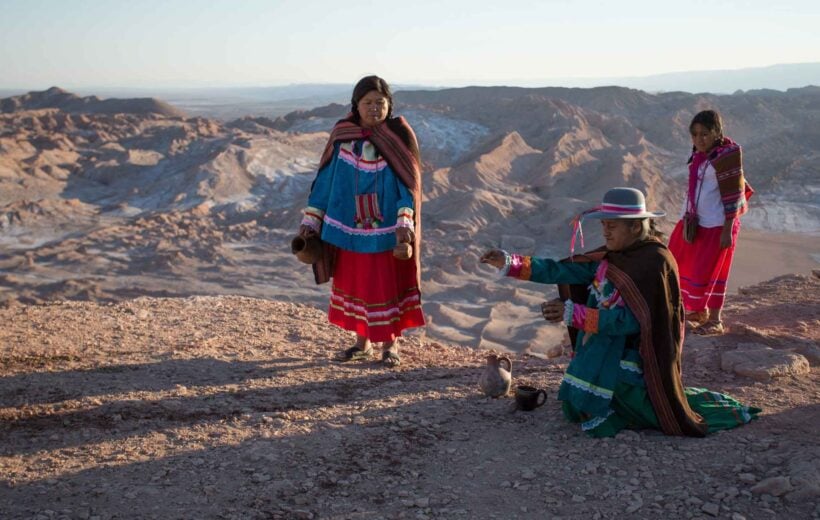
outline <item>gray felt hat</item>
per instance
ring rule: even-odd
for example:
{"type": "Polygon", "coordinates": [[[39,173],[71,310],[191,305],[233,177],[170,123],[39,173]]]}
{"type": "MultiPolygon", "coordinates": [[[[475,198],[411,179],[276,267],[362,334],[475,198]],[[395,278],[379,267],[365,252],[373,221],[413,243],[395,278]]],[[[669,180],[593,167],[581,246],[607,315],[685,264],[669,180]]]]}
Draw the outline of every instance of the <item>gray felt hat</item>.
{"type": "Polygon", "coordinates": [[[583,214],[583,218],[604,219],[630,219],[653,218],[663,217],[667,214],[663,211],[653,212],[647,211],[644,194],[640,190],[626,187],[618,187],[608,190],[605,194],[601,205],[583,214]]]}

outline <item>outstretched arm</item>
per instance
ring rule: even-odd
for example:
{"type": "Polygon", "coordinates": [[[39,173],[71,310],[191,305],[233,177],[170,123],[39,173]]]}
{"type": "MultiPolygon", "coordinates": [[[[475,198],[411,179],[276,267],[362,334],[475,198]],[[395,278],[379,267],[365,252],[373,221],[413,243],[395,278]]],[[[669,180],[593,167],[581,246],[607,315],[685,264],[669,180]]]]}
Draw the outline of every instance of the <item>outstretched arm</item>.
{"type": "Polygon", "coordinates": [[[539,283],[552,284],[556,283],[565,284],[587,284],[591,282],[595,274],[598,264],[597,262],[560,262],[556,260],[511,254],[499,249],[495,249],[487,252],[481,257],[480,261],[496,267],[503,275],[539,283]]]}

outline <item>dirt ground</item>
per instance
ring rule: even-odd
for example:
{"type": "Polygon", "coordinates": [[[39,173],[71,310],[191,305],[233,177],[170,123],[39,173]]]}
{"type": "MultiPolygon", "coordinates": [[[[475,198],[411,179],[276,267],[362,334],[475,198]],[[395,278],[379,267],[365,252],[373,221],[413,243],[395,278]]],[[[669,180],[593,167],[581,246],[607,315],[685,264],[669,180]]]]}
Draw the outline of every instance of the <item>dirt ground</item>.
{"type": "Polygon", "coordinates": [[[742,291],[731,298],[724,315],[731,332],[721,337],[686,336],[684,384],[725,392],[765,411],[753,424],[700,439],[667,437],[655,431],[627,431],[612,439],[594,440],[563,419],[555,397],[568,357],[548,359],[513,353],[513,382],[531,384],[549,391],[547,405],[530,412],[515,411],[512,398],[483,398],[477,385],[486,354],[467,345],[442,345],[416,333],[403,341],[401,367],[387,370],[377,360],[339,364],[334,355],[351,341],[349,334],[327,325],[323,311],[305,305],[242,297],[141,298],[117,303],[67,302],[38,305],[11,304],[0,315],[0,519],[210,519],[547,518],[552,519],[677,518],[780,519],[820,518],[820,474],[818,358],[820,279],[810,276],[786,276],[742,291]],[[797,364],[741,373],[726,368],[726,354],[764,348],[803,359],[797,364]]]}

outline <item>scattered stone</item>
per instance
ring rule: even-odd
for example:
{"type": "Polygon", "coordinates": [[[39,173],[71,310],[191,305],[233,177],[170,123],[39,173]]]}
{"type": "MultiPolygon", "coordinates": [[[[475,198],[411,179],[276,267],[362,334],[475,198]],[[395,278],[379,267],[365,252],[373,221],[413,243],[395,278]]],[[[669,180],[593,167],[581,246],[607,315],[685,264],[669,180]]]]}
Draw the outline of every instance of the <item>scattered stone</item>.
{"type": "Polygon", "coordinates": [[[753,474],[749,473],[742,473],[738,475],[738,479],[742,482],[748,484],[752,484],[756,482],[757,481],[757,477],[753,474]]]}
{"type": "Polygon", "coordinates": [[[763,480],[751,488],[752,493],[777,497],[781,496],[793,490],[793,488],[788,477],[780,476],[776,477],[771,477],[763,480]]]}
{"type": "MultiPolygon", "coordinates": [[[[804,342],[806,343],[801,343],[794,348],[795,352],[805,357],[809,362],[810,366],[815,367],[820,366],[820,346],[816,343],[804,342]]],[[[811,326],[807,326],[809,329],[811,326]]]]}
{"type": "Polygon", "coordinates": [[[256,483],[261,483],[269,481],[271,479],[270,475],[259,473],[254,473],[252,476],[251,480],[256,483]]]}
{"type": "Polygon", "coordinates": [[[791,352],[773,349],[765,345],[754,343],[740,343],[735,350],[724,352],[721,356],[721,369],[730,372],[759,381],[768,381],[774,378],[789,376],[796,376],[808,374],[811,370],[809,362],[804,356],[791,352]]]}
{"type": "Polygon", "coordinates": [[[720,506],[717,504],[708,502],[701,505],[701,510],[711,516],[715,517],[719,515],[720,511],[720,506]]]}
{"type": "Polygon", "coordinates": [[[788,470],[790,483],[795,490],[789,493],[785,497],[789,502],[816,501],[820,494],[820,449],[815,449],[812,457],[806,456],[792,460],[789,464],[788,470]]]}

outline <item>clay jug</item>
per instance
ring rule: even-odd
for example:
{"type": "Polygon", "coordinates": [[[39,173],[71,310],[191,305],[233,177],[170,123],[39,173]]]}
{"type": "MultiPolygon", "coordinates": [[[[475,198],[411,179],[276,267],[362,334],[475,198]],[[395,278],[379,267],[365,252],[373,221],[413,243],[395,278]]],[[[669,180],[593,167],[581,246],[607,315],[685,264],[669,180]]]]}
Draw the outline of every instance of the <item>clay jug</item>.
{"type": "Polygon", "coordinates": [[[512,366],[510,358],[506,356],[499,356],[496,354],[490,354],[487,358],[487,365],[479,380],[479,384],[485,395],[494,398],[506,395],[509,391],[511,386],[511,378],[512,366]]]}
{"type": "Polygon", "coordinates": [[[398,243],[394,248],[393,253],[394,257],[401,260],[407,260],[412,257],[413,249],[412,245],[409,243],[398,243]]]}
{"type": "Polygon", "coordinates": [[[313,235],[306,237],[298,235],[291,240],[291,252],[302,262],[308,264],[312,264],[320,260],[322,247],[321,241],[318,237],[313,235]]]}

